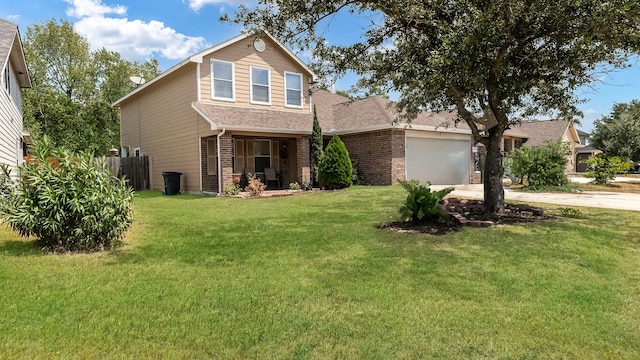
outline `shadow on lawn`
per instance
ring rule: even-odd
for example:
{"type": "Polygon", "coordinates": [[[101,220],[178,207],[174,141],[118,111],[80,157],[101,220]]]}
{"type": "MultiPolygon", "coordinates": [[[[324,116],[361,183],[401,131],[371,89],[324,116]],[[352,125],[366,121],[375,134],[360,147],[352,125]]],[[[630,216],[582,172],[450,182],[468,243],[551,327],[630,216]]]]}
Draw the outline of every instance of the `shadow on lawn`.
{"type": "Polygon", "coordinates": [[[41,251],[35,246],[33,241],[29,240],[22,240],[24,241],[16,240],[10,240],[12,241],[7,241],[0,245],[0,253],[5,255],[14,256],[39,256],[43,255],[41,251]]]}

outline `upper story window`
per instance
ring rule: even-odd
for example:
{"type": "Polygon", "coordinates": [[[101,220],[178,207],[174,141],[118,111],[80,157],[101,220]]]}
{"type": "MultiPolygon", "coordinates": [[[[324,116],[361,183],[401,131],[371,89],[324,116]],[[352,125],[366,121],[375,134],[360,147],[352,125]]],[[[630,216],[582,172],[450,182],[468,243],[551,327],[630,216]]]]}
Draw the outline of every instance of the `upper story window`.
{"type": "Polygon", "coordinates": [[[212,98],[215,99],[233,101],[235,100],[234,91],[234,64],[230,62],[218,60],[212,60],[212,98]]]}
{"type": "Polygon", "coordinates": [[[285,90],[286,106],[295,107],[302,107],[302,75],[295,73],[285,72],[285,90]]]}
{"type": "Polygon", "coordinates": [[[270,73],[269,69],[261,68],[252,66],[250,71],[251,77],[251,103],[267,104],[271,104],[270,91],[270,73]]]}

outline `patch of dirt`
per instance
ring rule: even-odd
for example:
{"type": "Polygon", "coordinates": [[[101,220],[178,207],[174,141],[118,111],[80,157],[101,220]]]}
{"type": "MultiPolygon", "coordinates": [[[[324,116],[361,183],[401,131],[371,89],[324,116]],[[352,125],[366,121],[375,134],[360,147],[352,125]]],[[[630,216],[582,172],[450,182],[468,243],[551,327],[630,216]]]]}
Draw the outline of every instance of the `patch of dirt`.
{"type": "Polygon", "coordinates": [[[443,199],[442,208],[448,215],[444,222],[440,222],[432,220],[425,220],[418,222],[394,222],[381,225],[380,228],[392,231],[408,233],[419,233],[435,235],[442,235],[454,233],[460,230],[463,226],[482,227],[489,227],[497,225],[504,225],[541,222],[551,220],[556,218],[544,214],[544,209],[527,205],[509,204],[505,204],[505,212],[498,214],[485,214],[483,201],[479,200],[470,200],[454,198],[443,199]]]}

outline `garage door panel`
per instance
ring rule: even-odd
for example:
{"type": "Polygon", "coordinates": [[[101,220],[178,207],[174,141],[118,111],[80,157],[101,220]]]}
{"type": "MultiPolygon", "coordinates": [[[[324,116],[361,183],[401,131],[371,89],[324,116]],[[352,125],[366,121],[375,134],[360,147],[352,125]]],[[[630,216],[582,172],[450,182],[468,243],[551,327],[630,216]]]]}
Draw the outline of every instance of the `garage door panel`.
{"type": "Polygon", "coordinates": [[[406,146],[406,163],[407,179],[418,179],[422,182],[428,181],[435,185],[452,184],[465,184],[469,183],[470,147],[469,141],[442,139],[419,138],[407,137],[406,146]]]}

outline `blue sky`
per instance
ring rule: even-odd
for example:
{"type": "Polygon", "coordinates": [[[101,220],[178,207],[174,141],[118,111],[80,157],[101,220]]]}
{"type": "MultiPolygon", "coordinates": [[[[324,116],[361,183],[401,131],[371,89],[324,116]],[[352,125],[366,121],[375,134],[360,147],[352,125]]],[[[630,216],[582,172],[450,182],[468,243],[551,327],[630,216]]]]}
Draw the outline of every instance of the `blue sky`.
{"type": "MultiPolygon", "coordinates": [[[[126,0],[24,0],[20,1],[3,1],[0,5],[0,17],[18,24],[23,37],[27,27],[35,23],[43,23],[52,18],[65,19],[74,25],[77,31],[87,38],[92,47],[96,49],[104,47],[109,50],[120,52],[125,59],[142,61],[153,58],[159,61],[161,70],[165,70],[194,53],[238,35],[242,31],[240,27],[217,21],[222,14],[233,12],[239,4],[252,5],[256,0],[164,0],[155,2],[126,0]]],[[[613,104],[640,98],[640,60],[635,60],[631,69],[603,75],[602,82],[581,90],[581,95],[589,100],[580,107],[585,115],[579,128],[590,133],[594,120],[610,113],[613,104]]],[[[359,33],[359,21],[343,16],[334,20],[326,33],[328,40],[335,43],[347,43],[359,33]]],[[[336,89],[348,90],[355,79],[348,77],[337,80],[336,89]]],[[[305,54],[299,54],[303,60],[305,54]]]]}

